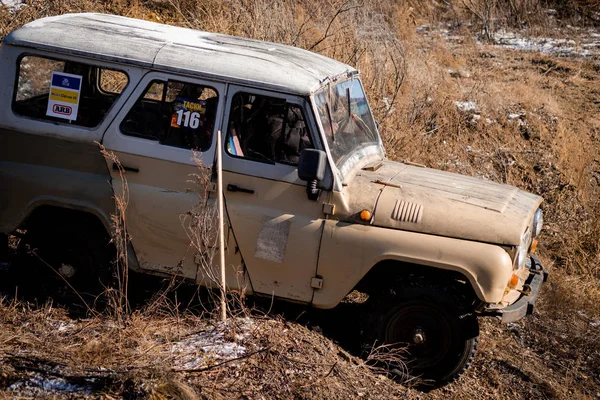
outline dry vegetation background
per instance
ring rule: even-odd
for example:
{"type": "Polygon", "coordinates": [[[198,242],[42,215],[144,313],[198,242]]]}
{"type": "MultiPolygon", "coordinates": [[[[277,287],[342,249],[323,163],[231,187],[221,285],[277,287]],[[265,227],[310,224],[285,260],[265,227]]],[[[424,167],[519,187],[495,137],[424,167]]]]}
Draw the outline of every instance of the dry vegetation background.
{"type": "Polygon", "coordinates": [[[458,382],[426,395],[392,383],[318,333],[318,329],[275,318],[235,318],[229,323],[244,326],[238,338],[234,328],[213,325],[189,313],[180,314],[172,303],[152,304],[133,314],[124,326],[99,317],[73,321],[62,310],[47,306],[37,307],[7,297],[0,306],[0,398],[17,375],[34,371],[81,384],[106,397],[201,398],[436,398],[566,398],[600,399],[600,130],[600,65],[597,57],[564,57],[508,50],[492,44],[497,29],[517,29],[527,35],[568,37],[577,43],[600,23],[600,4],[593,0],[439,0],[355,1],[233,0],[218,2],[206,0],[160,0],[134,1],[54,0],[32,2],[15,13],[0,8],[0,37],[36,18],[69,12],[98,11],[294,45],[314,51],[359,67],[390,158],[421,163],[428,166],[512,184],[543,196],[546,225],[538,252],[552,273],[550,283],[544,287],[536,316],[507,326],[489,320],[483,321],[481,352],[473,368],[458,382]],[[185,372],[173,346],[210,329],[221,329],[231,342],[247,348],[244,358],[223,364],[216,360],[205,360],[192,372],[185,372]]]}

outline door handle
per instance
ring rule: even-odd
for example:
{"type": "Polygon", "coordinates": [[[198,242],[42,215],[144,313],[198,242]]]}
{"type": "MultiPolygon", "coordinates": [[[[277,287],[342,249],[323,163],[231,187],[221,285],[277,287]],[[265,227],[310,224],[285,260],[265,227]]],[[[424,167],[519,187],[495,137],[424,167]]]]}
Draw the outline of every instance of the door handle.
{"type": "MultiPolygon", "coordinates": [[[[121,167],[124,171],[135,172],[135,173],[139,172],[139,169],[134,167],[130,167],[123,165],[121,165],[121,167]]],[[[118,165],[115,163],[113,163],[113,167],[112,165],[113,170],[118,171],[119,169],[118,165]]]]}
{"type": "Polygon", "coordinates": [[[239,192],[251,194],[254,194],[255,192],[254,190],[242,188],[232,184],[228,184],[227,186],[227,190],[233,192],[239,192]]]}

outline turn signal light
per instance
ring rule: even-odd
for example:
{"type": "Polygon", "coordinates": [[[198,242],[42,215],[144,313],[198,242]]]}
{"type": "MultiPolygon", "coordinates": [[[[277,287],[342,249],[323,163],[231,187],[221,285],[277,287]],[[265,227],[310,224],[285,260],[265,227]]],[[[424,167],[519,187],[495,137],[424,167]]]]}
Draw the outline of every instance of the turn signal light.
{"type": "Polygon", "coordinates": [[[535,238],[532,242],[530,249],[530,253],[536,252],[535,251],[537,248],[538,244],[538,240],[536,239],[535,238]]]}
{"type": "Polygon", "coordinates": [[[366,210],[362,210],[360,214],[360,219],[364,221],[370,221],[372,215],[370,211],[365,209],[366,210]]]}
{"type": "Polygon", "coordinates": [[[519,277],[515,274],[513,274],[510,279],[509,284],[508,286],[512,289],[516,288],[519,282],[519,277]]]}

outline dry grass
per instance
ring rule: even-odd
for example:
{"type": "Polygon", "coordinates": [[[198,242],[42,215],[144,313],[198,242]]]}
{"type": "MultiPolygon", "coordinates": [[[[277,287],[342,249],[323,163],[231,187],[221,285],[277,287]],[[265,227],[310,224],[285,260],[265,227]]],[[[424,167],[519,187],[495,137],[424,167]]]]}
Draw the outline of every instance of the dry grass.
{"type": "MultiPolygon", "coordinates": [[[[598,198],[600,171],[600,107],[597,100],[600,89],[600,70],[597,61],[563,58],[505,50],[475,41],[486,23],[481,1],[355,1],[302,2],[285,0],[275,2],[234,0],[222,3],[182,0],[130,1],[57,0],[33,3],[12,16],[0,10],[0,36],[39,16],[79,11],[99,11],[301,46],[351,64],[360,69],[390,157],[515,185],[543,196],[547,226],[541,238],[540,254],[554,274],[542,295],[539,315],[508,327],[487,321],[483,325],[482,353],[471,372],[457,383],[427,396],[431,398],[475,398],[486,392],[490,398],[594,398],[600,383],[600,306],[600,205],[598,198]],[[435,26],[448,22],[460,36],[459,42],[448,39],[435,26]],[[472,101],[476,107],[474,111],[460,111],[456,102],[472,101]],[[419,34],[415,27],[428,23],[432,30],[419,34]]],[[[421,396],[379,379],[325,338],[300,326],[278,320],[257,319],[252,336],[256,354],[242,361],[192,375],[159,367],[173,364],[165,349],[208,322],[169,311],[133,314],[129,326],[113,329],[105,320],[71,321],[77,327],[65,333],[50,328],[53,320],[70,321],[55,308],[32,309],[26,305],[5,300],[1,307],[0,352],[3,365],[17,372],[13,351],[30,348],[28,355],[59,360],[77,372],[102,366],[110,370],[111,382],[107,394],[138,390],[158,398],[189,398],[194,395],[207,398],[230,397],[324,398],[421,396]],[[44,351],[44,341],[66,349],[64,353],[44,351]]],[[[582,0],[556,2],[514,1],[515,10],[494,11],[494,25],[526,27],[534,32],[548,33],[558,25],[579,20],[584,25],[593,24],[598,2],[582,0]],[[555,7],[564,20],[548,19],[544,7],[555,7]]],[[[0,382],[9,383],[3,368],[0,382]]]]}
{"type": "Polygon", "coordinates": [[[187,313],[181,314],[172,309],[161,314],[142,310],[132,313],[125,327],[114,323],[113,319],[96,318],[79,320],[69,319],[62,309],[52,307],[50,303],[40,308],[31,308],[27,304],[6,300],[0,301],[0,383],[3,388],[18,386],[23,396],[65,396],[65,392],[49,390],[41,391],[42,381],[48,387],[63,382],[73,385],[73,392],[79,397],[90,391],[109,399],[127,396],[158,399],[293,398],[319,398],[344,399],[367,395],[371,398],[388,398],[406,391],[386,378],[373,375],[363,360],[355,358],[323,336],[300,325],[275,318],[230,318],[226,323],[216,322],[187,313]]]}

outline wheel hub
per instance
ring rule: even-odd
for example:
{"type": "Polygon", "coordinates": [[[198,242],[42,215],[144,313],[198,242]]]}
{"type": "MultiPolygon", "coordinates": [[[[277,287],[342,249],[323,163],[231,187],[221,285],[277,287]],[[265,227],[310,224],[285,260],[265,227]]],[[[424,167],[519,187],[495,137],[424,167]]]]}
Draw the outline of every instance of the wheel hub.
{"type": "Polygon", "coordinates": [[[73,266],[69,264],[64,263],[59,267],[59,272],[62,276],[66,278],[70,278],[75,275],[76,270],[73,266]]]}
{"type": "Polygon", "coordinates": [[[423,344],[426,340],[426,336],[424,331],[419,327],[413,331],[412,339],[413,337],[413,343],[418,345],[419,344],[423,344]]]}

